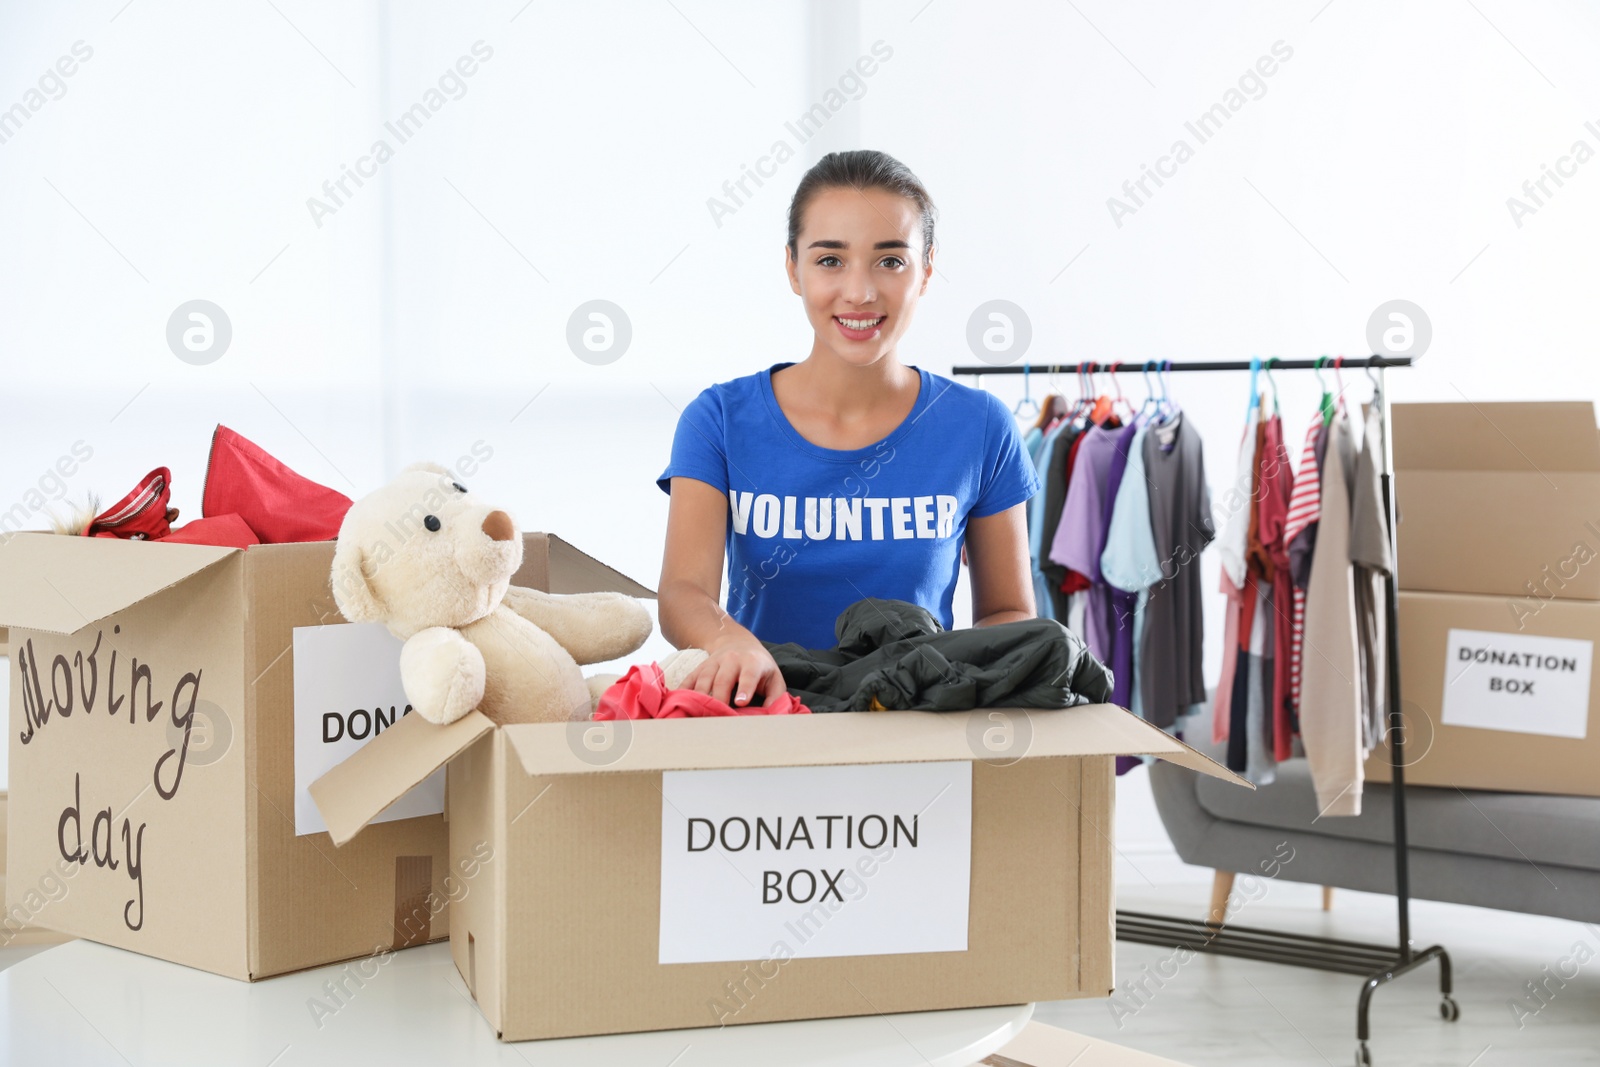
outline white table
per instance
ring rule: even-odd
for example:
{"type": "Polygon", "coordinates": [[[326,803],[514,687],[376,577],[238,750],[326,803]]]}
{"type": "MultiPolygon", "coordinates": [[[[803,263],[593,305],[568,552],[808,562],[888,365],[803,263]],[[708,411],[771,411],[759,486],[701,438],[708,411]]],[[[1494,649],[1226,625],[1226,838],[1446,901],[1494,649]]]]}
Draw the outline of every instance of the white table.
{"type": "Polygon", "coordinates": [[[250,984],[79,939],[36,954],[0,973],[0,1064],[65,1066],[82,1064],[185,1065],[240,1067],[381,1064],[386,1067],[500,1064],[572,1067],[733,1067],[967,1067],[1000,1048],[1023,1029],[1033,1012],[1030,1005],[733,1026],[507,1044],[498,1040],[461,981],[445,942],[394,953],[377,975],[358,988],[347,980],[350,994],[336,1013],[316,1018],[309,1003],[328,996],[323,984],[344,972],[341,963],[250,984]]]}

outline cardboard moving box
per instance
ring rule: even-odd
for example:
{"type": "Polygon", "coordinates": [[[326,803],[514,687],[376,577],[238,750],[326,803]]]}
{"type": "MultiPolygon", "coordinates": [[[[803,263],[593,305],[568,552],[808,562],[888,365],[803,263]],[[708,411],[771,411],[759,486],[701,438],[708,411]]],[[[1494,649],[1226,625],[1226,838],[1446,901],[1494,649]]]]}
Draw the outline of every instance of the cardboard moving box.
{"type": "MultiPolygon", "coordinates": [[[[1407,731],[1404,752],[1407,784],[1600,797],[1600,717],[1591,675],[1595,642],[1600,639],[1600,602],[1553,599],[1528,614],[1520,598],[1401,592],[1399,600],[1400,672],[1407,731]]],[[[1368,779],[1386,782],[1391,779],[1389,747],[1380,744],[1365,763],[1368,779]]]]}
{"type": "MultiPolygon", "coordinates": [[[[442,781],[406,801],[414,810],[371,828],[358,842],[337,851],[315,820],[304,771],[377,737],[408,711],[398,681],[398,641],[343,622],[328,587],[333,542],[227,548],[26,533],[0,540],[0,624],[9,624],[11,736],[6,924],[43,927],[242,979],[252,979],[444,937],[450,893],[442,781]],[[338,670],[344,651],[326,639],[361,634],[371,660],[353,681],[338,670]],[[355,686],[354,696],[318,688],[311,661],[332,662],[325,684],[355,686]]],[[[528,535],[518,583],[561,593],[609,588],[648,597],[652,592],[549,535],[528,535]]]]}
{"type": "Polygon", "coordinates": [[[1113,988],[1112,834],[1115,754],[1147,753],[1246,784],[1170,736],[1115,706],[1095,705],[1056,710],[993,709],[943,713],[903,712],[496,726],[477,711],[443,728],[409,717],[315,783],[311,789],[337,843],[350,840],[395,797],[447,762],[451,864],[466,886],[451,908],[451,954],[488,1021],[504,1041],[1003,1004],[1110,994],[1113,988]]]}
{"type": "Polygon", "coordinates": [[[1551,598],[1600,600],[1600,439],[1592,401],[1420,403],[1392,405],[1396,497],[1401,521],[1398,532],[1398,577],[1403,589],[1520,597],[1530,609],[1551,598]]]}

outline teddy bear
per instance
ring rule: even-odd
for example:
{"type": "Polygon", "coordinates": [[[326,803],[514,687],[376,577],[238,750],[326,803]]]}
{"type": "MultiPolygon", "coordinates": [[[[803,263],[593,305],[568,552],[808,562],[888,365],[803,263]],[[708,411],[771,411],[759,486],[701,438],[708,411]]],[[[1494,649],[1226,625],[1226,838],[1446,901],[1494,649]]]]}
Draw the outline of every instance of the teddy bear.
{"type": "Polygon", "coordinates": [[[407,700],[423,719],[443,726],[476,709],[498,724],[587,720],[614,674],[585,678],[580,666],[616,659],[639,649],[653,629],[644,605],[622,593],[551,594],[509,584],[523,559],[523,539],[511,516],[474,496],[441,465],[419,462],[404,469],[392,482],[353,503],[340,525],[330,576],[334,599],[347,621],[383,623],[403,644],[399,666],[407,700]]]}

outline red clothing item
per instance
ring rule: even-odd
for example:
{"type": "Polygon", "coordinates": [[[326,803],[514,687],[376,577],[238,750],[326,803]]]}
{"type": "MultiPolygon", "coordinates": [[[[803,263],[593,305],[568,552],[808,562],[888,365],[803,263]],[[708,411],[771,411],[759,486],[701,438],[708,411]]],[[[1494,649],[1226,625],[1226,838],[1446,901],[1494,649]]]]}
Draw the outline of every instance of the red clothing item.
{"type": "Polygon", "coordinates": [[[1292,721],[1297,722],[1300,702],[1306,602],[1305,576],[1309,574],[1309,559],[1320,517],[1321,503],[1320,479],[1321,470],[1317,454],[1317,446],[1324,433],[1324,422],[1320,412],[1309,427],[1292,487],[1290,509],[1286,522],[1285,541],[1291,550],[1291,578],[1298,572],[1301,580],[1294,581],[1288,692],[1289,713],[1292,721]]]}
{"type": "Polygon", "coordinates": [[[176,528],[160,540],[167,543],[182,543],[232,547],[243,549],[261,543],[252,530],[238,514],[230,514],[198,519],[176,528]]]}
{"type": "Polygon", "coordinates": [[[592,718],[597,721],[750,715],[810,714],[810,709],[786,692],[769,704],[735,708],[710,696],[691,689],[667,689],[660,665],[653,662],[645,666],[636,665],[603,693],[592,718]]]}
{"type": "Polygon", "coordinates": [[[1274,416],[1263,424],[1263,444],[1260,469],[1259,510],[1260,546],[1265,557],[1264,576],[1272,585],[1275,615],[1272,621],[1274,653],[1273,672],[1269,688],[1268,713],[1275,759],[1281,761],[1290,758],[1292,751],[1292,726],[1288,701],[1293,627],[1293,592],[1286,532],[1293,482],[1293,472],[1284,439],[1281,418],[1274,416]]]}
{"type": "Polygon", "coordinates": [[[1258,536],[1264,577],[1276,578],[1278,570],[1288,568],[1287,522],[1293,483],[1293,469],[1285,444],[1281,419],[1275,415],[1262,424],[1262,448],[1259,467],[1258,536]]]}
{"type": "Polygon", "coordinates": [[[114,537],[125,539],[152,540],[164,538],[170,531],[170,523],[177,518],[177,509],[170,508],[171,474],[167,467],[158,467],[144,477],[137,486],[113,506],[96,516],[83,532],[85,536],[114,537]]]}
{"type": "Polygon", "coordinates": [[[202,497],[202,516],[209,518],[236,513],[263,544],[335,540],[352,499],[297,474],[258,446],[220,423],[214,432],[202,497]]]}
{"type": "Polygon", "coordinates": [[[237,433],[219,424],[214,432],[202,494],[202,517],[174,530],[179,510],[169,506],[171,475],[167,467],[155,468],[123,499],[93,519],[83,535],[246,548],[254,544],[336,540],[343,517],[353,503],[348,497],[304,478],[237,433]]]}
{"type": "Polygon", "coordinates": [[[1068,569],[1060,588],[1061,592],[1068,594],[1085,591],[1092,587],[1092,583],[1088,577],[1076,571],[1068,569]]]}

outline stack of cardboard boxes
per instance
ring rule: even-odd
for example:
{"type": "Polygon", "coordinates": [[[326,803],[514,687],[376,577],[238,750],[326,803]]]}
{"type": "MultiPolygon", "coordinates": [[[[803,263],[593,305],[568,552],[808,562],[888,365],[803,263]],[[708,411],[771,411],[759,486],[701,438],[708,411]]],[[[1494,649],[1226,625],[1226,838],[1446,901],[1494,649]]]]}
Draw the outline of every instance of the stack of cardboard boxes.
{"type": "MultiPolygon", "coordinates": [[[[8,919],[41,926],[249,981],[449,936],[454,960],[489,1022],[508,1040],[989,1005],[1111,994],[1113,979],[1112,829],[1115,755],[1147,752],[1224,778],[1232,775],[1117,707],[527,725],[498,728],[476,712],[445,728],[409,715],[398,673],[399,644],[383,628],[345,623],[328,588],[332,543],[225,548],[22,533],[0,542],[0,624],[12,626],[8,919]]],[[[559,593],[612,589],[647,598],[652,591],[551,535],[529,534],[517,584],[559,593]]]]}
{"type": "MultiPolygon", "coordinates": [[[[1595,643],[1600,637],[1600,440],[1592,402],[1397,404],[1392,408],[1398,538],[1400,672],[1408,733],[1403,751],[1408,783],[1538,793],[1600,796],[1600,719],[1590,678],[1595,643]]],[[[1387,745],[1376,748],[1366,766],[1370,779],[1388,781],[1390,756],[1387,745]]]]}

